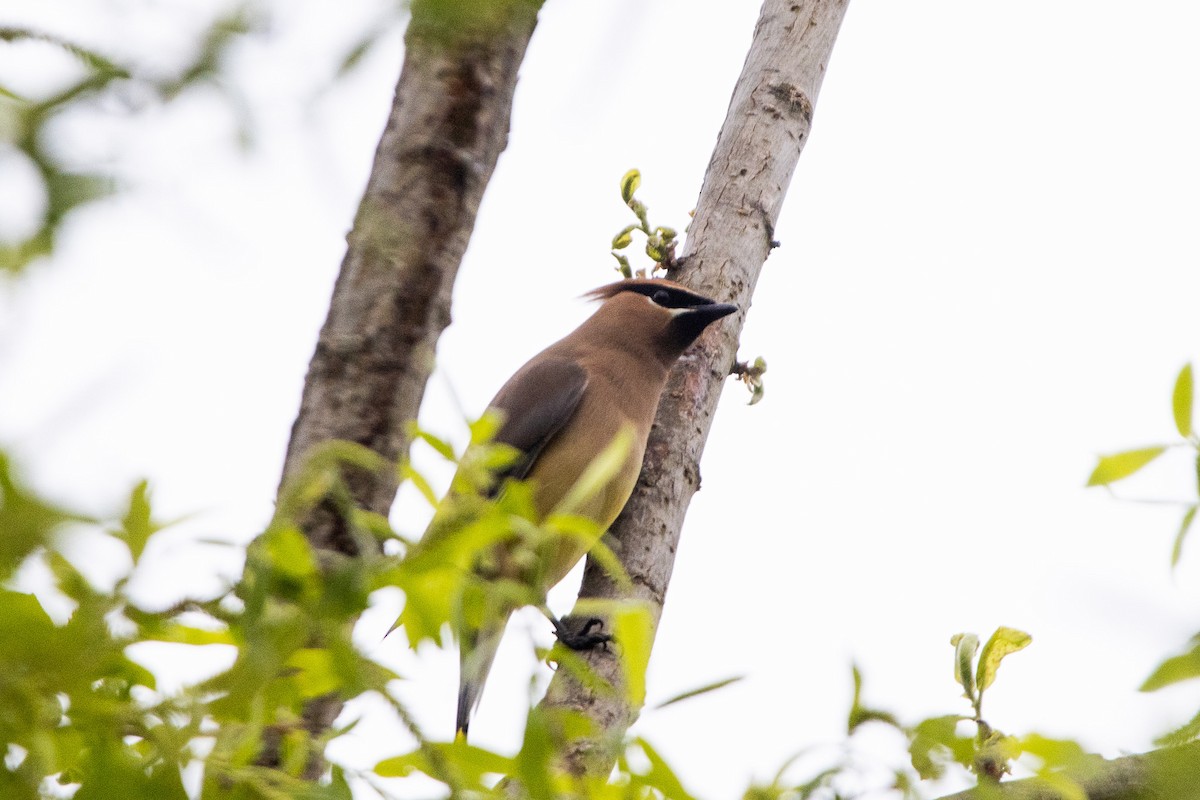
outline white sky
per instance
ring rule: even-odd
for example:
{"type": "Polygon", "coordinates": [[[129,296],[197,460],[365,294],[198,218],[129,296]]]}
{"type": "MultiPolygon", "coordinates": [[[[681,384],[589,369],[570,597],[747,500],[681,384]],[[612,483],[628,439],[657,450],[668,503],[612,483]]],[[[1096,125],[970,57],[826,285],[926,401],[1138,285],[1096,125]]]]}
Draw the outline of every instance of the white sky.
{"type": "MultiPolygon", "coordinates": [[[[1083,485],[1097,454],[1176,438],[1168,409],[1175,372],[1198,354],[1200,140],[1198,6],[1176,2],[854,2],[844,24],[803,153],[742,340],[741,356],[768,360],[767,398],[751,409],[739,384],[728,386],[705,454],[702,489],[690,511],[649,676],[650,703],[733,674],[748,679],[718,693],[644,716],[634,731],[649,738],[701,797],[734,797],[801,747],[840,739],[849,702],[851,659],[863,667],[869,700],[906,718],[967,711],[951,678],[950,634],[1013,625],[1033,634],[1033,645],[1007,662],[984,707],[989,722],[1007,732],[1074,736],[1108,756],[1138,749],[1196,712],[1200,686],[1139,695],[1140,680],[1199,627],[1200,545],[1195,542],[1172,578],[1167,561],[1179,510],[1117,501],[1083,485]]],[[[134,480],[148,476],[162,517],[201,512],[162,548],[142,591],[163,601],[209,590],[238,564],[231,552],[189,544],[195,536],[245,541],[267,520],[301,386],[398,71],[400,33],[388,37],[347,80],[305,103],[360,25],[385,5],[279,2],[268,41],[238,51],[237,66],[260,132],[255,147],[240,152],[227,106],[204,92],[125,122],[121,102],[63,124],[66,147],[125,176],[129,190],[73,216],[55,259],[0,290],[0,435],[43,489],[97,513],[114,512],[134,480]]],[[[652,221],[682,227],[694,200],[757,16],[758,2],[548,2],[521,74],[509,146],[492,181],[457,285],[453,324],[443,337],[422,418],[425,427],[463,441],[454,395],[474,415],[516,366],[590,313],[578,295],[615,277],[607,243],[630,220],[615,187],[627,168],[641,168],[652,221]]],[[[24,1],[0,12],[0,23],[20,20],[156,64],[171,64],[206,4],[24,1]]],[[[479,744],[514,750],[531,671],[527,631],[548,643],[549,627],[534,614],[515,621],[471,733],[479,744]]],[[[412,678],[406,693],[432,736],[451,735],[455,678],[452,654],[405,655],[397,638],[378,643],[398,607],[391,597],[361,630],[364,645],[412,678]]],[[[1157,465],[1119,493],[1132,498],[1193,498],[1192,467],[1182,458],[1157,465]]],[[[409,742],[380,718],[335,752],[359,766],[408,749],[409,742]]],[[[12,161],[0,161],[0,210],[27,208],[12,161]]],[[[98,575],[121,566],[116,553],[87,540],[77,556],[98,575]]],[[[392,518],[404,533],[418,533],[428,512],[405,493],[392,518]]],[[[0,49],[0,77],[12,85],[32,78],[17,48],[0,49]]],[[[569,609],[575,577],[553,603],[569,609]]]]}

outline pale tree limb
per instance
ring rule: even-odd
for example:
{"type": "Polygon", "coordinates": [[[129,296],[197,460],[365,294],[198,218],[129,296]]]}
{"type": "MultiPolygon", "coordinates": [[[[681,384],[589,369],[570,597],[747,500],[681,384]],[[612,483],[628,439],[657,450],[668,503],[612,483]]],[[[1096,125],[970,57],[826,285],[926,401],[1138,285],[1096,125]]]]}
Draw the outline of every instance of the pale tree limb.
{"type": "MultiPolygon", "coordinates": [[[[1057,774],[1078,786],[1089,800],[1197,800],[1200,796],[1200,741],[1188,744],[1109,760],[1091,759],[1057,774]]],[[[1036,777],[974,788],[940,798],[940,800],[1060,800],[1064,795],[1051,783],[1036,777]]]]}
{"type": "MultiPolygon", "coordinates": [[[[699,462],[723,384],[735,362],[738,339],[759,273],[775,242],[774,229],[790,180],[811,128],[813,111],[848,0],[766,0],[705,177],[680,264],[671,277],[717,300],[737,304],[742,311],[710,329],[676,367],[661,400],[638,485],[610,533],[610,541],[633,582],[632,596],[648,605],[656,628],[673,568],[675,552],[687,507],[699,484],[699,462]]],[[[574,711],[592,721],[596,734],[564,742],[564,768],[576,775],[606,776],[615,761],[615,748],[638,715],[640,700],[627,698],[626,693],[589,690],[561,668],[551,682],[541,709],[574,711]]],[[[630,595],[596,561],[589,559],[579,599],[629,599],[630,595]]],[[[622,687],[620,662],[613,652],[597,649],[586,654],[586,661],[601,679],[622,687]]]]}
{"type": "MultiPolygon", "coordinates": [[[[415,420],[433,364],[436,341],[450,321],[451,291],[486,187],[506,143],[518,70],[535,26],[541,0],[413,0],[405,44],[405,55],[391,110],[351,232],[327,316],[306,377],[301,405],[289,445],[279,492],[300,473],[309,455],[323,443],[343,439],[372,449],[390,466],[408,449],[407,423],[415,420]]],[[[355,556],[362,549],[333,500],[326,500],[299,522],[314,548],[355,556]]],[[[354,505],[386,516],[398,490],[395,468],[379,471],[355,470],[344,475],[354,505]]],[[[315,699],[305,708],[304,725],[315,736],[330,728],[342,707],[341,698],[331,695],[315,699]]],[[[259,763],[278,764],[279,754],[276,744],[269,741],[259,763]]],[[[308,767],[309,778],[319,775],[322,765],[314,760],[308,767]]]]}

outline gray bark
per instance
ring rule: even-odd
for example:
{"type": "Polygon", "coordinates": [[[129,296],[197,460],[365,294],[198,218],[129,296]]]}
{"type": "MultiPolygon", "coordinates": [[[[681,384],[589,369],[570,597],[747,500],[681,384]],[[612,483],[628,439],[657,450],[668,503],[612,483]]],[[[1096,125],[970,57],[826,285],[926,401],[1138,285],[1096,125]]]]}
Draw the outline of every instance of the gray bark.
{"type": "MultiPolygon", "coordinates": [[[[435,342],[450,321],[451,291],[483,194],[506,142],[517,73],[535,24],[540,0],[521,0],[467,5],[463,11],[442,0],[414,2],[405,44],[405,57],[393,104],[353,226],[328,313],[306,379],[299,414],[292,431],[280,487],[298,474],[313,449],[330,440],[348,440],[370,448],[392,464],[407,448],[406,424],[415,419],[434,360],[435,342]]],[[[345,476],[355,504],[386,516],[396,494],[395,469],[378,472],[359,470],[345,476]]],[[[359,547],[345,529],[343,515],[321,506],[304,521],[304,531],[315,546],[354,555],[359,547]]]]}
{"type": "MultiPolygon", "coordinates": [[[[442,0],[414,0],[405,42],[405,56],[391,110],[351,232],[327,316],[306,377],[300,410],[292,431],[280,486],[281,498],[287,484],[301,473],[308,457],[324,443],[339,439],[355,442],[381,455],[386,469],[348,469],[343,476],[353,504],[386,516],[397,490],[395,461],[408,450],[407,423],[415,420],[433,364],[436,341],[450,321],[451,291],[487,184],[506,144],[517,76],[542,0],[498,0],[473,4],[442,0]]],[[[360,552],[360,541],[349,529],[331,497],[306,513],[299,523],[315,548],[353,556],[360,552]]],[[[330,727],[341,708],[341,698],[331,695],[313,700],[305,709],[305,725],[315,737],[330,727]]],[[[260,764],[279,764],[277,741],[267,740],[260,764]]],[[[315,758],[308,766],[307,777],[317,778],[323,765],[315,758]]]]}
{"type": "MultiPolygon", "coordinates": [[[[742,311],[706,333],[675,368],[661,401],[637,487],[608,538],[633,582],[632,597],[647,603],[656,628],[674,565],[674,556],[688,504],[699,487],[699,463],[722,386],[734,363],[738,340],[760,271],[774,243],[774,229],[790,180],[811,128],[813,110],[848,0],[766,0],[705,177],[679,267],[670,276],[719,301],[736,303],[742,311]]],[[[574,774],[605,775],[611,769],[619,742],[638,715],[640,701],[625,694],[589,690],[560,668],[551,683],[541,709],[574,711],[591,719],[600,734],[566,743],[564,767],[574,774]]],[[[579,600],[630,598],[600,564],[589,558],[579,600]]],[[[620,663],[614,652],[595,650],[584,655],[597,675],[616,687],[623,686],[620,663]]]]}

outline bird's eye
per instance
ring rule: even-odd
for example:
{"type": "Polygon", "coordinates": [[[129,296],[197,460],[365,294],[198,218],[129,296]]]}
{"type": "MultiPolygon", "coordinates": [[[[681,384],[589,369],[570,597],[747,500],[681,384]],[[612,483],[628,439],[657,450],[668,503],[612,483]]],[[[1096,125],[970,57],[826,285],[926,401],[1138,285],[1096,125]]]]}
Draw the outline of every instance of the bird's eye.
{"type": "Polygon", "coordinates": [[[664,307],[668,305],[670,298],[670,296],[668,292],[664,290],[658,290],[653,294],[651,299],[657,304],[664,307]]]}

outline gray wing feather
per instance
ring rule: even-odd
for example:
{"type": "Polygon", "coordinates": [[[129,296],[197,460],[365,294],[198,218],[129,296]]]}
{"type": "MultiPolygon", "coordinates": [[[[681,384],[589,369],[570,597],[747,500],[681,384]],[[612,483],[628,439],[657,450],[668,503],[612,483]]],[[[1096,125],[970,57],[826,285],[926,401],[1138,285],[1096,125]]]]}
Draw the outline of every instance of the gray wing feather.
{"type": "Polygon", "coordinates": [[[527,475],[538,455],[571,418],[580,403],[588,383],[586,370],[575,361],[556,357],[540,357],[528,362],[501,388],[489,406],[502,412],[505,418],[495,440],[515,447],[525,455],[503,476],[520,480],[527,475]]]}

